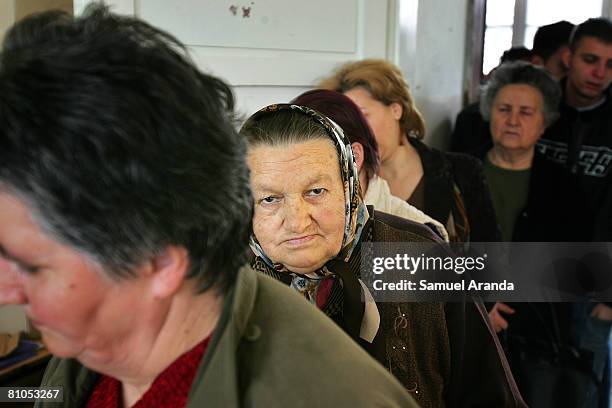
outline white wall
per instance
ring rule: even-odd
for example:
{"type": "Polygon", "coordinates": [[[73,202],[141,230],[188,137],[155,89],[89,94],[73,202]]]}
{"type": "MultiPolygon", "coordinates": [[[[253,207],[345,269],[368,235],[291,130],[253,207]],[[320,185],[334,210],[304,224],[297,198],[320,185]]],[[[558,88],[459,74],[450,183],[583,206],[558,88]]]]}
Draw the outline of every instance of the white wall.
{"type": "Polygon", "coordinates": [[[0,308],[0,333],[13,333],[21,331],[29,331],[29,327],[23,307],[15,305],[2,305],[0,308]]]}
{"type": "Polygon", "coordinates": [[[14,0],[0,0],[0,42],[4,39],[4,34],[9,27],[13,24],[15,17],[15,13],[14,0]]]}
{"type": "Polygon", "coordinates": [[[275,103],[288,102],[300,94],[311,88],[309,87],[301,87],[281,86],[277,87],[267,86],[235,86],[233,87],[238,104],[238,114],[243,115],[243,119],[245,119],[262,107],[275,103]]]}
{"type": "MultiPolygon", "coordinates": [[[[288,101],[309,88],[343,62],[369,57],[384,58],[395,51],[395,35],[387,33],[394,18],[391,5],[397,0],[310,0],[306,2],[298,0],[260,0],[256,1],[238,0],[182,0],[170,2],[166,0],[106,0],[117,12],[136,15],[170,32],[188,46],[194,59],[202,69],[223,78],[234,87],[239,109],[243,114],[248,115],[268,104],[288,101]],[[244,19],[241,10],[242,6],[251,7],[250,16],[244,19]],[[233,5],[238,7],[234,16],[229,8],[233,5]]],[[[80,13],[89,0],[74,0],[75,13],[80,13]]]]}
{"type": "Polygon", "coordinates": [[[612,0],[603,0],[603,11],[602,15],[609,18],[612,18],[612,0]]]}
{"type": "Polygon", "coordinates": [[[73,5],[72,0],[0,0],[0,42],[1,42],[7,29],[16,21],[32,13],[50,9],[61,9],[67,11],[72,11],[73,5]]]}
{"type": "Polygon", "coordinates": [[[427,128],[426,142],[430,145],[443,148],[448,146],[453,123],[457,113],[461,110],[465,44],[466,40],[467,0],[400,0],[400,59],[399,64],[408,80],[417,105],[425,117],[427,128]],[[413,18],[416,11],[417,19],[413,18]]]}
{"type": "MultiPolygon", "coordinates": [[[[199,43],[196,58],[202,62],[203,67],[228,80],[234,87],[240,113],[249,115],[262,106],[276,102],[286,102],[306,90],[343,61],[369,57],[385,57],[397,63],[402,69],[410,85],[417,104],[425,117],[427,125],[427,142],[438,147],[446,147],[455,116],[461,108],[465,42],[466,38],[465,29],[467,18],[467,0],[351,0],[342,0],[355,5],[355,50],[346,52],[292,52],[285,50],[275,51],[260,49],[247,50],[238,48],[221,50],[217,47],[206,47],[199,43]],[[261,55],[258,65],[242,56],[249,53],[261,55]]],[[[160,0],[106,0],[116,11],[131,14],[138,14],[138,7],[149,3],[158,7],[168,4],[187,6],[204,3],[199,0],[181,0],[166,3],[160,0]]],[[[0,0],[0,39],[5,29],[14,21],[15,0],[0,0]]],[[[74,0],[75,12],[80,12],[89,0],[74,0]]],[[[220,1],[209,0],[202,9],[220,1]]],[[[298,0],[276,0],[285,3],[298,0]]],[[[347,25],[342,21],[338,21],[339,26],[347,25]]],[[[313,34],[317,31],[316,23],[313,27],[313,34]]],[[[226,36],[231,37],[233,33],[229,30],[226,36]]],[[[271,4],[275,0],[265,0],[271,4]]],[[[611,4],[612,0],[603,0],[611,4]]],[[[222,2],[224,6],[230,3],[222,2]]]]}

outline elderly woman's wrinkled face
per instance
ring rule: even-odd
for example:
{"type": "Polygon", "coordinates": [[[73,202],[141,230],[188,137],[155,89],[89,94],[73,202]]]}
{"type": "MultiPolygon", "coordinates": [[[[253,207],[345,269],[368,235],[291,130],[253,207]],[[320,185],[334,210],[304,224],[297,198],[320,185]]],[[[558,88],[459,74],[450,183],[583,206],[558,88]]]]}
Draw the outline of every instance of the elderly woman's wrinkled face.
{"type": "Polygon", "coordinates": [[[521,84],[513,84],[502,87],[495,97],[491,110],[490,128],[494,144],[498,147],[509,150],[528,150],[533,148],[545,129],[543,96],[537,89],[529,85],[521,84]]]}
{"type": "Polygon", "coordinates": [[[22,304],[27,315],[42,334],[43,340],[51,352],[62,357],[86,357],[91,350],[109,347],[133,327],[133,312],[136,304],[143,299],[142,281],[137,279],[115,282],[104,276],[82,255],[73,249],[52,239],[40,229],[34,221],[30,210],[23,202],[12,195],[0,192],[0,303],[15,303],[22,304]]]}
{"type": "Polygon", "coordinates": [[[345,204],[343,183],[341,179],[337,154],[331,141],[320,139],[295,144],[279,146],[262,145],[249,149],[248,161],[251,172],[251,182],[255,203],[253,226],[254,233],[263,250],[273,262],[285,265],[289,270],[299,273],[310,273],[321,267],[329,260],[338,254],[341,248],[345,221],[344,208],[345,204]]]}

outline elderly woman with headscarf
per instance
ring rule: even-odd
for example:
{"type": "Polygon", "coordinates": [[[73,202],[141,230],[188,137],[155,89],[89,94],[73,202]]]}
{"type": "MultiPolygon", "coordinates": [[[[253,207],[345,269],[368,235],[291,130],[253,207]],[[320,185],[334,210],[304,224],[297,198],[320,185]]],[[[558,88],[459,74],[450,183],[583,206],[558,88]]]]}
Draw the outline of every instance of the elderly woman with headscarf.
{"type": "MultiPolygon", "coordinates": [[[[491,329],[474,304],[456,303],[372,302],[360,276],[363,243],[378,242],[384,245],[399,242],[434,243],[438,241],[427,227],[394,216],[368,210],[360,197],[359,175],[354,160],[350,142],[335,123],[312,109],[297,105],[282,104],[267,106],[249,118],[240,131],[248,140],[248,160],[255,203],[251,244],[255,257],[252,263],[255,269],[287,284],[336,322],[399,379],[421,405],[426,407],[455,406],[522,406],[522,401],[504,364],[491,329]]],[[[312,336],[321,336],[324,342],[324,334],[312,332],[312,336]]]]}
{"type": "Polygon", "coordinates": [[[378,153],[378,146],[370,127],[358,107],[347,97],[341,93],[329,90],[317,89],[306,92],[294,99],[292,103],[309,107],[323,114],[332,120],[342,128],[345,135],[350,140],[359,175],[364,201],[367,205],[371,205],[379,211],[394,215],[427,225],[442,238],[448,242],[448,235],[443,225],[407,202],[392,195],[387,182],[377,175],[380,164],[378,153]]]}
{"type": "MultiPolygon", "coordinates": [[[[54,357],[47,367],[41,386],[63,390],[63,407],[343,407],[412,407],[416,405],[403,386],[329,320],[282,285],[246,266],[252,209],[245,143],[232,126],[234,100],[230,88],[217,78],[201,73],[189,60],[180,43],[166,33],[134,18],[114,15],[98,4],[76,18],[56,11],[23,19],[6,35],[0,61],[0,303],[20,303],[54,357]]],[[[56,400],[38,399],[37,407],[59,407],[56,400]]]]}

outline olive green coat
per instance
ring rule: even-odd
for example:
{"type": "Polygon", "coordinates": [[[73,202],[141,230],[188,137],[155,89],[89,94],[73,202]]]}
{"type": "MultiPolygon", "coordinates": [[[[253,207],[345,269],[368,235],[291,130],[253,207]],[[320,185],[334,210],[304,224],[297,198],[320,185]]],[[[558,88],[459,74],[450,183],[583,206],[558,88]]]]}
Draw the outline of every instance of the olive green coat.
{"type": "MultiPolygon", "coordinates": [[[[290,290],[274,280],[245,267],[240,270],[236,285],[228,295],[217,327],[196,375],[190,393],[188,407],[331,407],[413,407],[417,406],[399,382],[337,327],[335,323],[290,290]]],[[[37,403],[35,407],[82,407],[86,403],[99,376],[74,360],[53,358],[50,362],[41,386],[64,386],[64,403],[37,403]]]]}

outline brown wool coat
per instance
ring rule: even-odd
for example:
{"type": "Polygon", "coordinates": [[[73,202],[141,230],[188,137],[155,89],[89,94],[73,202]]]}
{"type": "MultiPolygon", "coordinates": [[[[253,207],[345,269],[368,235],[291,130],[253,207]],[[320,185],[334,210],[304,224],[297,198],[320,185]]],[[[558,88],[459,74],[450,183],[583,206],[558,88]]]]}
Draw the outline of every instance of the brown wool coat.
{"type": "MultiPolygon", "coordinates": [[[[422,407],[526,407],[510,372],[504,353],[486,318],[478,309],[482,302],[472,298],[470,302],[436,303],[377,303],[381,317],[381,324],[379,332],[372,345],[361,344],[397,377],[422,407]],[[399,341],[388,334],[394,332],[399,315],[405,315],[399,341]]],[[[437,240],[426,227],[398,217],[374,211],[369,208],[372,215],[363,240],[384,244],[403,242],[433,242],[437,240]]],[[[350,262],[350,268],[356,271],[360,269],[361,256],[352,256],[350,262]]]]}

